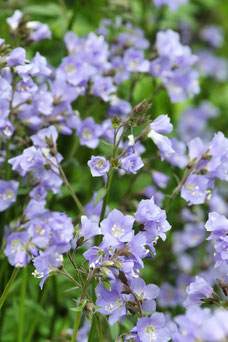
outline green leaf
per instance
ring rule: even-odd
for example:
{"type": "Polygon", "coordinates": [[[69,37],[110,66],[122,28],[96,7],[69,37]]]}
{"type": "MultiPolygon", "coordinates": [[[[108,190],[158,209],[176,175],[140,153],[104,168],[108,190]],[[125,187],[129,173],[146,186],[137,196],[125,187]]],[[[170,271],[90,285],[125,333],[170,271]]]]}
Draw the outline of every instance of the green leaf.
{"type": "Polygon", "coordinates": [[[98,192],[95,198],[94,202],[94,206],[95,206],[105,197],[107,190],[105,188],[101,188],[98,192]]]}
{"type": "Polygon", "coordinates": [[[87,300],[84,300],[81,304],[81,305],[75,308],[71,308],[71,311],[78,312],[82,311],[84,309],[87,302],[87,300]]]}
{"type": "Polygon", "coordinates": [[[71,308],[70,310],[75,312],[79,312],[83,310],[82,306],[79,306],[75,308],[71,308]]]}
{"type": "Polygon", "coordinates": [[[110,326],[110,332],[112,339],[112,340],[116,340],[118,337],[120,332],[119,323],[116,323],[112,326],[108,325],[110,326]]]}
{"type": "Polygon", "coordinates": [[[32,5],[26,6],[26,12],[32,15],[36,15],[52,17],[60,16],[62,15],[62,11],[59,5],[52,3],[46,3],[44,7],[44,5],[32,5]]]}
{"type": "Polygon", "coordinates": [[[77,290],[79,288],[77,287],[72,287],[68,289],[64,291],[63,292],[65,293],[77,290]]]}

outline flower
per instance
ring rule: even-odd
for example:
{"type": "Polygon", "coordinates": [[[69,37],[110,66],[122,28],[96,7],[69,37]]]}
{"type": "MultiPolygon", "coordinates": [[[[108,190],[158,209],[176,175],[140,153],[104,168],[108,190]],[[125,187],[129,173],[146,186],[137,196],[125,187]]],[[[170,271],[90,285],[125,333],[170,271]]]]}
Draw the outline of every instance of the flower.
{"type": "Polygon", "coordinates": [[[14,49],[13,49],[9,55],[10,56],[7,56],[6,60],[9,66],[12,67],[17,65],[21,65],[25,64],[26,52],[24,48],[19,47],[14,49]]]}
{"type": "Polygon", "coordinates": [[[0,180],[0,212],[4,211],[5,210],[10,207],[10,205],[16,201],[17,193],[18,188],[19,184],[18,182],[14,181],[13,180],[9,181],[0,180]]]}
{"type": "Polygon", "coordinates": [[[148,72],[149,70],[149,61],[148,61],[144,59],[144,55],[142,51],[131,48],[125,51],[123,58],[123,64],[126,70],[130,72],[148,72]]]}
{"type": "Polygon", "coordinates": [[[115,209],[114,210],[110,212],[107,218],[102,221],[100,225],[101,229],[101,233],[105,236],[104,237],[103,241],[106,246],[117,246],[124,242],[128,242],[133,238],[134,234],[132,227],[133,227],[134,219],[132,216],[128,215],[123,215],[119,210],[115,209]]]}
{"type": "Polygon", "coordinates": [[[125,301],[123,296],[121,293],[122,288],[122,284],[115,282],[113,283],[111,282],[112,287],[110,291],[106,289],[103,285],[98,285],[96,288],[96,292],[97,298],[96,305],[102,307],[96,310],[104,315],[109,315],[109,324],[114,325],[120,318],[126,314],[125,301]]]}
{"type": "Polygon", "coordinates": [[[89,162],[87,163],[90,168],[92,176],[94,177],[103,176],[109,171],[110,167],[110,163],[103,157],[97,156],[93,156],[92,155],[91,160],[87,161],[89,162]]]}
{"type": "Polygon", "coordinates": [[[190,205],[196,204],[200,204],[204,203],[207,195],[207,190],[209,186],[209,179],[206,177],[202,175],[193,174],[188,177],[188,178],[186,182],[183,186],[181,190],[181,197],[186,200],[189,204],[190,205]]]}
{"type": "Polygon", "coordinates": [[[98,224],[92,221],[85,216],[82,216],[81,219],[81,228],[79,231],[79,236],[83,236],[85,240],[89,239],[94,236],[100,234],[100,230],[98,224]]]}
{"type": "Polygon", "coordinates": [[[211,297],[213,292],[213,288],[210,286],[209,285],[204,278],[197,276],[195,277],[195,281],[191,283],[190,284],[186,289],[187,297],[185,301],[184,302],[184,306],[186,307],[191,306],[198,305],[202,304],[202,300],[211,297]]]}
{"type": "Polygon", "coordinates": [[[99,143],[99,137],[101,136],[102,132],[102,130],[100,126],[96,124],[95,123],[93,118],[91,117],[90,117],[81,122],[81,123],[78,130],[77,129],[77,134],[80,138],[80,144],[88,147],[93,149],[97,147],[99,143]]]}
{"type": "Polygon", "coordinates": [[[157,146],[160,152],[162,161],[164,159],[165,159],[169,158],[174,152],[171,141],[165,136],[162,135],[162,134],[171,132],[173,127],[167,115],[161,115],[155,119],[150,125],[150,132],[148,133],[148,137],[150,137],[157,146]]]}
{"type": "Polygon", "coordinates": [[[188,2],[188,0],[154,0],[155,6],[159,7],[159,8],[164,5],[167,5],[170,9],[171,11],[176,12],[178,10],[179,6],[188,2]]]}
{"type": "Polygon", "coordinates": [[[136,174],[138,170],[144,166],[144,164],[141,158],[141,157],[134,153],[122,158],[121,159],[121,166],[127,173],[131,173],[136,174]]]}
{"type": "Polygon", "coordinates": [[[169,330],[165,325],[166,323],[164,314],[156,312],[155,313],[150,316],[152,317],[147,317],[139,318],[137,322],[137,332],[140,339],[140,342],[155,342],[153,341],[162,342],[168,342],[170,339],[170,335],[169,330]]]}
{"type": "Polygon", "coordinates": [[[29,234],[26,232],[16,232],[11,234],[10,234],[7,239],[7,244],[4,252],[8,258],[10,264],[16,267],[25,267],[26,265],[30,260],[27,250],[29,241],[29,234]]]}
{"type": "Polygon", "coordinates": [[[111,98],[111,94],[115,92],[116,91],[116,87],[113,85],[112,78],[110,77],[104,77],[99,79],[94,83],[92,91],[95,96],[101,97],[103,101],[108,102],[111,98]]]}

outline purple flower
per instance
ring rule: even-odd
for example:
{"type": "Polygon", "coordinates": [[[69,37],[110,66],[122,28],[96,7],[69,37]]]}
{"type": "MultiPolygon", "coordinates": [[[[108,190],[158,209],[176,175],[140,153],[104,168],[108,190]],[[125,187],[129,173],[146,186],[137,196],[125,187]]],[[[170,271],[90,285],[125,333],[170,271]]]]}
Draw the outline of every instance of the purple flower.
{"type": "Polygon", "coordinates": [[[95,124],[94,119],[91,117],[90,117],[86,119],[80,124],[79,130],[78,128],[77,134],[80,138],[80,144],[83,145],[84,145],[92,149],[94,149],[98,146],[99,142],[99,137],[101,136],[102,132],[101,128],[99,125],[95,124]]]}
{"type": "Polygon", "coordinates": [[[116,91],[116,87],[113,85],[112,78],[110,77],[104,77],[95,81],[93,87],[92,91],[95,96],[103,98],[101,99],[106,102],[110,100],[111,98],[111,96],[110,95],[116,91]]]}
{"type": "Polygon", "coordinates": [[[90,168],[92,176],[94,177],[103,176],[109,171],[110,167],[110,163],[104,157],[96,156],[97,157],[93,156],[92,155],[91,160],[87,161],[89,162],[87,163],[90,168]]]}
{"type": "Polygon", "coordinates": [[[168,115],[160,115],[155,120],[154,119],[150,125],[150,128],[160,134],[170,133],[172,131],[173,127],[173,126],[170,122],[170,117],[169,119],[168,115]]]}
{"type": "Polygon", "coordinates": [[[164,198],[164,194],[162,192],[158,191],[156,187],[152,185],[150,185],[146,187],[144,191],[145,196],[148,198],[154,197],[154,201],[156,205],[161,206],[162,206],[162,203],[164,198]]]}
{"type": "Polygon", "coordinates": [[[5,119],[8,117],[10,110],[9,101],[5,100],[1,100],[0,105],[0,120],[5,119]]]}
{"type": "MultiPolygon", "coordinates": [[[[157,285],[153,284],[146,285],[143,279],[139,278],[134,278],[130,283],[130,287],[137,296],[138,296],[139,300],[143,302],[142,305],[142,309],[147,312],[152,312],[156,310],[156,302],[153,300],[158,297],[159,293],[159,288],[157,285]]],[[[134,298],[131,294],[130,299],[134,301],[134,298]]]]}
{"type": "Polygon", "coordinates": [[[79,231],[79,236],[83,236],[85,241],[96,235],[100,234],[100,229],[97,223],[94,222],[89,219],[85,216],[82,216],[81,219],[81,228],[79,231]]]}
{"type": "Polygon", "coordinates": [[[37,134],[33,135],[30,137],[34,145],[40,148],[47,147],[47,144],[45,139],[47,138],[50,139],[51,137],[53,142],[55,145],[58,137],[58,133],[55,126],[48,126],[50,127],[39,130],[37,134]]]}
{"type": "Polygon", "coordinates": [[[22,154],[16,157],[9,159],[9,163],[12,165],[12,169],[17,171],[23,176],[28,172],[34,170],[39,169],[44,167],[44,158],[40,150],[38,150],[33,146],[24,150],[22,154]]]}
{"type": "Polygon", "coordinates": [[[199,222],[198,222],[187,223],[184,228],[185,229],[181,232],[175,232],[173,238],[173,249],[175,253],[180,253],[184,251],[189,248],[193,248],[201,244],[205,239],[205,229],[203,223],[199,222]]]}
{"type": "MultiPolygon", "coordinates": [[[[146,245],[147,243],[145,235],[143,233],[139,233],[136,235],[134,235],[130,242],[127,245],[128,249],[129,247],[130,252],[135,258],[140,265],[141,268],[143,265],[142,257],[143,258],[147,256],[149,251],[147,250],[146,245]]],[[[135,273],[137,274],[136,271],[135,273]]]]}
{"type": "Polygon", "coordinates": [[[133,227],[134,219],[132,216],[128,215],[123,215],[119,210],[115,209],[114,210],[110,212],[107,218],[102,221],[100,225],[101,227],[101,232],[104,236],[104,244],[107,246],[117,246],[122,243],[130,241],[134,235],[133,227]]]}
{"type": "Polygon", "coordinates": [[[27,252],[29,244],[29,234],[26,232],[16,232],[10,234],[7,239],[7,244],[4,252],[8,258],[10,264],[16,267],[25,267],[29,260],[30,259],[27,252]]]}
{"type": "Polygon", "coordinates": [[[134,153],[122,158],[121,161],[121,166],[127,173],[131,173],[136,174],[138,170],[144,166],[144,164],[141,158],[141,157],[134,153]]]}
{"type": "Polygon", "coordinates": [[[31,21],[26,24],[26,27],[31,31],[29,37],[32,41],[38,42],[38,41],[51,38],[51,32],[48,26],[48,25],[42,23],[38,21],[31,21]]]}
{"type": "Polygon", "coordinates": [[[179,121],[179,133],[182,139],[182,140],[187,141],[197,137],[202,137],[202,133],[203,135],[208,120],[211,118],[218,116],[219,112],[218,108],[217,108],[207,101],[202,101],[199,106],[187,108],[183,113],[179,121]]]}
{"type": "Polygon", "coordinates": [[[0,212],[4,211],[5,210],[9,207],[12,206],[10,205],[16,201],[16,200],[19,183],[13,180],[8,182],[3,180],[0,180],[0,212]]]}
{"type": "Polygon", "coordinates": [[[224,35],[221,28],[219,26],[211,25],[210,26],[206,26],[201,30],[200,34],[201,38],[207,42],[211,45],[216,48],[218,48],[223,44],[224,40],[224,35]]]}
{"type": "Polygon", "coordinates": [[[160,307],[173,307],[177,306],[177,291],[175,288],[175,287],[168,283],[163,283],[160,288],[160,292],[159,296],[158,301],[160,307]]]}
{"type": "Polygon", "coordinates": [[[131,104],[128,102],[118,98],[116,95],[111,95],[110,98],[110,106],[108,110],[108,114],[111,116],[118,115],[122,116],[123,115],[128,115],[130,112],[132,108],[131,104]]]}
{"type": "Polygon", "coordinates": [[[45,200],[39,201],[34,200],[36,199],[31,199],[28,204],[25,210],[24,209],[24,213],[27,219],[33,219],[40,216],[40,215],[44,214],[49,210],[45,209],[46,202],[45,200]]]}
{"type": "Polygon", "coordinates": [[[52,234],[51,243],[55,245],[60,245],[69,251],[70,247],[70,241],[72,240],[74,231],[74,227],[72,223],[72,219],[69,217],[63,212],[53,212],[48,219],[48,224],[51,228],[52,230],[52,234]]]}
{"type": "Polygon", "coordinates": [[[114,325],[120,318],[126,314],[125,301],[123,296],[121,293],[122,288],[121,284],[115,282],[112,287],[110,291],[106,289],[103,285],[98,285],[96,288],[96,292],[97,298],[96,305],[102,307],[99,309],[96,310],[104,315],[109,315],[109,324],[114,325]]]}
{"type": "Polygon", "coordinates": [[[0,98],[2,102],[2,100],[6,100],[10,101],[11,99],[11,94],[12,88],[9,82],[4,78],[0,76],[0,98]]]}
{"type": "Polygon", "coordinates": [[[164,83],[169,95],[171,100],[173,103],[186,101],[187,95],[191,98],[196,94],[200,93],[199,80],[198,82],[199,75],[197,71],[190,68],[179,68],[181,69],[174,70],[172,76],[167,78],[168,79],[164,79],[164,83]]]}
{"type": "Polygon", "coordinates": [[[214,255],[215,259],[216,262],[215,267],[217,267],[221,266],[224,262],[227,263],[228,257],[228,240],[227,236],[228,228],[228,221],[225,216],[219,214],[214,212],[213,212],[209,214],[209,218],[207,222],[206,223],[205,227],[207,231],[211,232],[211,234],[207,240],[214,239],[214,245],[215,251],[214,255]]]}
{"type": "Polygon", "coordinates": [[[109,259],[108,249],[106,248],[96,247],[96,246],[89,249],[85,252],[84,251],[83,255],[89,262],[89,267],[92,268],[98,267],[102,265],[103,263],[109,259]]]}
{"type": "Polygon", "coordinates": [[[148,61],[144,59],[144,55],[142,51],[131,48],[127,50],[126,50],[123,57],[123,64],[126,70],[130,72],[148,72],[149,70],[149,61],[148,61]]]}
{"type": "Polygon", "coordinates": [[[170,133],[173,127],[171,123],[170,125],[170,120],[167,115],[161,115],[153,121],[150,125],[150,129],[151,129],[148,135],[153,141],[157,146],[160,152],[162,161],[164,159],[165,159],[169,158],[174,152],[171,141],[165,136],[161,135],[164,133],[170,133]]]}
{"type": "Polygon", "coordinates": [[[192,69],[192,65],[197,61],[197,57],[191,53],[190,48],[181,44],[179,34],[171,30],[157,32],[156,40],[156,46],[159,56],[159,57],[152,62],[150,68],[151,75],[161,78],[168,92],[172,102],[181,102],[185,100],[187,95],[191,97],[199,92],[198,76],[198,72],[192,69]]]}
{"type": "Polygon", "coordinates": [[[170,9],[171,11],[176,12],[178,10],[179,6],[184,4],[188,2],[188,0],[154,0],[155,6],[159,7],[159,8],[164,5],[167,5],[170,9]]]}
{"type": "Polygon", "coordinates": [[[62,63],[59,67],[57,71],[57,77],[62,78],[63,78],[71,84],[75,86],[76,86],[85,81],[87,82],[89,78],[95,71],[93,67],[83,60],[80,56],[70,55],[70,56],[63,58],[62,63]]]}
{"type": "Polygon", "coordinates": [[[40,284],[41,288],[42,289],[44,282],[47,278],[50,272],[54,269],[61,265],[63,261],[63,257],[62,253],[68,252],[67,251],[71,248],[64,246],[66,245],[61,246],[52,246],[48,247],[45,251],[40,251],[38,256],[33,259],[33,263],[36,269],[33,275],[38,278],[43,278],[43,279],[40,284]]]}
{"type": "Polygon", "coordinates": [[[209,180],[206,176],[193,174],[188,177],[188,178],[186,182],[183,186],[181,190],[181,197],[186,200],[189,204],[190,205],[196,204],[200,204],[204,203],[207,195],[207,190],[209,186],[209,180]]]}
{"type": "Polygon", "coordinates": [[[199,68],[201,74],[208,77],[211,77],[221,82],[227,80],[228,74],[228,66],[227,59],[215,56],[211,51],[207,50],[202,50],[198,52],[198,61],[197,65],[199,68]]]}
{"type": "Polygon", "coordinates": [[[147,317],[139,318],[137,322],[137,332],[141,342],[151,342],[155,341],[160,342],[168,342],[170,339],[170,334],[169,330],[166,326],[166,323],[164,314],[162,313],[155,312],[155,313],[150,316],[152,317],[147,317]]]}
{"type": "Polygon", "coordinates": [[[201,305],[203,299],[209,298],[211,297],[213,292],[213,288],[210,286],[208,284],[205,280],[206,279],[196,276],[195,279],[195,281],[191,283],[190,284],[186,289],[187,297],[185,301],[184,300],[184,305],[185,307],[197,305],[201,305]]]}
{"type": "Polygon", "coordinates": [[[167,176],[167,175],[163,173],[158,171],[154,171],[152,175],[152,177],[156,185],[163,189],[166,188],[167,185],[169,181],[169,176],[167,176]]]}
{"type": "Polygon", "coordinates": [[[36,93],[33,98],[33,104],[37,109],[39,112],[45,115],[49,115],[52,113],[53,107],[53,98],[51,93],[47,91],[47,85],[45,84],[43,85],[41,85],[36,93]]]}
{"type": "Polygon", "coordinates": [[[43,220],[38,218],[36,218],[32,220],[26,225],[27,231],[32,240],[32,241],[37,247],[41,248],[45,248],[49,243],[51,229],[49,225],[43,220]]]}
{"type": "Polygon", "coordinates": [[[6,60],[9,66],[12,67],[19,65],[21,65],[25,64],[26,53],[25,49],[24,49],[20,47],[13,49],[9,56],[7,56],[6,60]]]}
{"type": "Polygon", "coordinates": [[[175,153],[174,153],[167,159],[171,164],[180,168],[185,168],[187,164],[188,160],[186,154],[186,147],[185,143],[174,138],[171,138],[172,148],[173,149],[175,153]]]}
{"type": "Polygon", "coordinates": [[[20,10],[16,10],[13,14],[12,17],[10,17],[6,19],[7,23],[10,27],[12,31],[15,31],[18,27],[23,16],[23,14],[20,10]]]}
{"type": "Polygon", "coordinates": [[[9,120],[0,119],[0,131],[2,135],[3,135],[5,139],[10,139],[14,132],[14,128],[12,124],[9,120]]]}
{"type": "Polygon", "coordinates": [[[141,200],[138,206],[137,210],[135,214],[135,220],[139,222],[144,223],[157,220],[160,216],[160,209],[156,204],[155,206],[154,199],[152,198],[148,200],[141,200]]]}
{"type": "Polygon", "coordinates": [[[214,239],[222,237],[226,237],[228,232],[228,221],[226,217],[215,212],[211,212],[213,213],[209,213],[209,218],[205,225],[206,230],[212,233],[211,234],[209,238],[210,239],[214,239]]]}

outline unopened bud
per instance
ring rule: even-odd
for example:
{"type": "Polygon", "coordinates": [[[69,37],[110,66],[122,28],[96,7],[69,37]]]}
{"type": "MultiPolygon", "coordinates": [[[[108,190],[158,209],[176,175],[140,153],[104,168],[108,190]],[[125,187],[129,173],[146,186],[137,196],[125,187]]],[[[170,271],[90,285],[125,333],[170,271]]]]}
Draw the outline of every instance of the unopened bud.
{"type": "Polygon", "coordinates": [[[127,285],[128,286],[129,286],[129,282],[125,274],[123,273],[125,272],[119,271],[119,278],[123,284],[127,285]]]}
{"type": "Polygon", "coordinates": [[[110,260],[106,261],[102,264],[102,267],[109,267],[114,265],[114,262],[110,260]]]}
{"type": "Polygon", "coordinates": [[[82,245],[84,241],[84,237],[83,236],[79,238],[78,238],[76,243],[77,247],[81,246],[82,245]]]}
{"type": "Polygon", "coordinates": [[[150,105],[146,99],[145,99],[133,108],[133,113],[136,114],[141,113],[146,111],[150,108],[151,104],[150,105]]]}
{"type": "Polygon", "coordinates": [[[222,278],[220,279],[218,278],[216,279],[219,286],[222,290],[224,294],[224,295],[228,296],[228,284],[225,279],[226,278],[222,278]]]}
{"type": "Polygon", "coordinates": [[[128,146],[134,146],[135,142],[134,140],[134,136],[133,135],[129,135],[128,137],[129,141],[128,146]]]}

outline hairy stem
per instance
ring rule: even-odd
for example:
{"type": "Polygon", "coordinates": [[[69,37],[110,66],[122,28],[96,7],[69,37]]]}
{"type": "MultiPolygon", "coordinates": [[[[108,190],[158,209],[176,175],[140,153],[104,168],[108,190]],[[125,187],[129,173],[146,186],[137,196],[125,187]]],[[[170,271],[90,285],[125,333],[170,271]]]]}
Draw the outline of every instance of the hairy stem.
{"type": "MultiPolygon", "coordinates": [[[[73,332],[71,342],[75,342],[76,340],[79,327],[82,313],[82,311],[78,311],[76,315],[75,320],[73,332]]],[[[85,284],[80,298],[80,302],[81,302],[85,299],[88,286],[89,286],[91,280],[92,280],[94,273],[95,270],[91,271],[90,271],[85,284]]]]}

